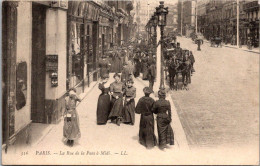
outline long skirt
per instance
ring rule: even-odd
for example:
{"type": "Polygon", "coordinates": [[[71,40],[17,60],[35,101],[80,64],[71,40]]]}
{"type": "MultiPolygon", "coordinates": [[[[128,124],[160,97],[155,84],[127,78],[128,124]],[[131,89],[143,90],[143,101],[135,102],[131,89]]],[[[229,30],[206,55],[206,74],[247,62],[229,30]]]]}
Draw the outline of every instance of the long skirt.
{"type": "Polygon", "coordinates": [[[139,77],[141,69],[141,63],[139,62],[138,61],[135,65],[135,70],[134,75],[135,77],[139,77]]]}
{"type": "Polygon", "coordinates": [[[157,125],[159,141],[159,147],[161,148],[165,148],[166,146],[166,144],[174,145],[174,136],[172,128],[170,125],[170,122],[166,119],[168,118],[165,118],[157,117],[157,125]]]}
{"type": "Polygon", "coordinates": [[[124,114],[124,117],[123,118],[125,123],[129,123],[134,124],[135,122],[135,100],[133,99],[132,98],[129,102],[125,102],[125,105],[123,110],[124,114]]]}
{"type": "Polygon", "coordinates": [[[115,58],[113,63],[114,65],[114,72],[117,73],[121,73],[122,67],[122,63],[120,59],[119,58],[115,58]]]}
{"type": "Polygon", "coordinates": [[[79,126],[79,119],[78,114],[76,110],[71,110],[71,118],[69,117],[65,117],[64,120],[63,132],[63,136],[69,140],[75,140],[81,137],[81,134],[79,126]]]}
{"type": "Polygon", "coordinates": [[[154,118],[153,114],[147,115],[143,115],[142,113],[140,121],[139,134],[139,140],[140,144],[141,144],[148,148],[152,148],[152,147],[156,146],[157,142],[156,137],[154,133],[154,118]]]}
{"type": "Polygon", "coordinates": [[[101,67],[100,69],[100,73],[101,79],[105,74],[109,74],[109,69],[104,67],[101,67]]]}
{"type": "Polygon", "coordinates": [[[110,58],[109,59],[109,63],[111,64],[110,69],[110,73],[111,73],[115,72],[115,68],[114,59],[110,58]]]}
{"type": "Polygon", "coordinates": [[[108,119],[108,117],[110,110],[110,95],[108,94],[101,94],[98,99],[97,110],[97,124],[106,124],[108,119]]]}
{"type": "Polygon", "coordinates": [[[111,100],[111,104],[112,108],[110,113],[108,119],[114,119],[119,117],[123,117],[123,98],[121,97],[117,99],[113,98],[111,100]]]}
{"type": "Polygon", "coordinates": [[[146,64],[143,64],[143,80],[147,80],[148,78],[148,69],[146,64]]]}

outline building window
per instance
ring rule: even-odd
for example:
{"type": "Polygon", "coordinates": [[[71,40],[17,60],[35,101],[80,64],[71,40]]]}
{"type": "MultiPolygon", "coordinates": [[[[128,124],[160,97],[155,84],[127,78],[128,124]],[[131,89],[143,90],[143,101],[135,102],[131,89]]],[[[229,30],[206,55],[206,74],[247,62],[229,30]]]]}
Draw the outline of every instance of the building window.
{"type": "Polygon", "coordinates": [[[23,108],[26,104],[27,94],[27,63],[25,62],[21,62],[17,64],[16,75],[17,79],[16,84],[16,109],[19,110],[23,108]]]}

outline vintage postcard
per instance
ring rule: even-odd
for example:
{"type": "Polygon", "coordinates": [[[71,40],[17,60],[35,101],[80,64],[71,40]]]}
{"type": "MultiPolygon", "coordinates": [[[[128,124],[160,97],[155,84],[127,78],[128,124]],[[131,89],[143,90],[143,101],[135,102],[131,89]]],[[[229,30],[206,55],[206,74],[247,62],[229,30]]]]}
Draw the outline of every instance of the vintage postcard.
{"type": "Polygon", "coordinates": [[[56,0],[52,1],[30,0],[5,0],[1,2],[2,16],[2,78],[2,165],[9,165],[211,165],[259,165],[259,27],[260,9],[258,0],[78,0],[56,0]]]}

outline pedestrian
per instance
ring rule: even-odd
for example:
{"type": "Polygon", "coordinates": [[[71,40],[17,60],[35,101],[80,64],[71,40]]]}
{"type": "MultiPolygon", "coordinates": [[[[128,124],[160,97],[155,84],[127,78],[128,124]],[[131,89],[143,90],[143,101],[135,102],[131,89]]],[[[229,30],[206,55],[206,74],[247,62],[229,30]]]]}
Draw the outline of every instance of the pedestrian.
{"type": "Polygon", "coordinates": [[[148,79],[148,55],[144,54],[144,57],[142,57],[143,73],[143,78],[141,79],[146,80],[148,79]]]}
{"type": "Polygon", "coordinates": [[[128,123],[129,124],[134,125],[135,121],[135,100],[134,100],[136,96],[136,88],[133,86],[134,82],[132,78],[129,78],[127,81],[127,85],[125,89],[124,96],[125,96],[124,113],[124,123],[128,123]]]}
{"type": "Polygon", "coordinates": [[[117,72],[114,76],[115,81],[114,82],[110,84],[110,92],[112,96],[111,103],[111,111],[108,119],[111,119],[111,122],[115,122],[119,127],[122,121],[123,111],[123,92],[125,88],[125,86],[120,80],[120,76],[117,72]]]}
{"type": "Polygon", "coordinates": [[[177,46],[175,50],[176,54],[177,54],[177,58],[178,60],[182,60],[183,58],[182,52],[183,52],[180,46],[180,44],[181,43],[177,42],[177,46]]]}
{"type": "Polygon", "coordinates": [[[157,142],[156,137],[154,133],[154,118],[152,110],[152,107],[154,103],[155,102],[153,98],[150,97],[150,94],[154,92],[148,87],[144,87],[143,91],[145,95],[141,98],[139,100],[136,106],[136,108],[135,110],[137,114],[141,114],[139,129],[139,142],[147,148],[151,148],[155,146],[156,146],[157,142]]]}
{"type": "Polygon", "coordinates": [[[81,136],[81,134],[79,126],[79,117],[77,112],[76,107],[77,102],[81,102],[81,99],[77,96],[75,88],[71,88],[68,93],[68,97],[65,98],[65,104],[64,121],[63,132],[63,136],[67,139],[67,143],[69,146],[73,146],[75,140],[79,139],[81,136]]]}
{"type": "Polygon", "coordinates": [[[170,124],[172,120],[171,117],[171,105],[169,101],[165,99],[166,97],[166,93],[165,89],[160,89],[158,92],[159,101],[158,99],[154,104],[152,108],[152,112],[156,114],[157,114],[157,126],[159,142],[159,147],[162,151],[163,150],[167,147],[167,144],[174,145],[174,136],[172,128],[170,124]]]}
{"type": "Polygon", "coordinates": [[[195,62],[195,59],[193,54],[192,51],[189,51],[189,57],[191,64],[191,75],[194,71],[195,73],[195,70],[193,66],[195,62]]]}
{"type": "Polygon", "coordinates": [[[99,82],[99,89],[100,89],[102,93],[99,95],[97,107],[97,123],[98,125],[102,125],[107,123],[108,117],[110,110],[111,103],[110,102],[110,97],[109,92],[110,88],[107,82],[109,78],[109,76],[108,74],[104,74],[102,77],[102,80],[100,84],[99,82]]]}
{"type": "Polygon", "coordinates": [[[107,56],[105,55],[103,55],[99,61],[100,75],[102,79],[103,75],[109,74],[110,66],[111,65],[107,59],[107,56]]]}
{"type": "Polygon", "coordinates": [[[127,79],[128,80],[131,73],[131,72],[127,63],[126,61],[123,65],[123,67],[121,77],[121,82],[125,84],[126,84],[127,79]]]}
{"type": "Polygon", "coordinates": [[[114,72],[117,73],[121,73],[122,65],[121,57],[117,51],[114,53],[113,61],[114,63],[114,72]]]}
{"type": "Polygon", "coordinates": [[[134,57],[135,66],[135,70],[134,75],[135,77],[139,77],[141,69],[141,62],[139,61],[141,61],[140,57],[141,59],[140,54],[140,50],[138,49],[134,57]]]}
{"type": "Polygon", "coordinates": [[[154,60],[151,59],[147,62],[149,62],[148,73],[149,87],[149,89],[150,87],[152,91],[153,90],[154,80],[155,82],[155,77],[156,73],[155,75],[156,71],[155,66],[154,62],[155,64],[154,60]]]}

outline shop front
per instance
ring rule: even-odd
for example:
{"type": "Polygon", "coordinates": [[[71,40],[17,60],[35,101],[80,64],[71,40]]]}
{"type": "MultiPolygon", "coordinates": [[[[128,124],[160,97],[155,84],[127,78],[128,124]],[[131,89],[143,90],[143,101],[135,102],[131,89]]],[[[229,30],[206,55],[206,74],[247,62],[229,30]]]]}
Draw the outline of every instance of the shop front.
{"type": "Polygon", "coordinates": [[[68,34],[68,44],[67,49],[68,47],[67,64],[68,65],[67,72],[67,90],[73,87],[77,89],[77,94],[83,93],[88,86],[89,86],[92,81],[97,81],[98,77],[96,64],[97,62],[97,38],[99,31],[98,27],[99,9],[98,5],[91,1],[70,1],[68,8],[68,22],[67,26],[68,34]]]}
{"type": "Polygon", "coordinates": [[[66,3],[61,4],[65,6],[55,6],[49,2],[15,1],[17,2],[5,1],[2,6],[3,13],[2,28],[3,39],[2,42],[2,84],[3,82],[2,91],[3,114],[2,118],[3,144],[7,147],[12,144],[29,143],[30,129],[31,123],[56,123],[64,110],[63,103],[63,95],[66,90],[66,73],[62,72],[66,70],[66,41],[66,22],[67,18],[66,3]]]}

